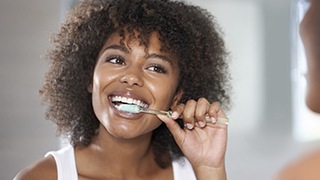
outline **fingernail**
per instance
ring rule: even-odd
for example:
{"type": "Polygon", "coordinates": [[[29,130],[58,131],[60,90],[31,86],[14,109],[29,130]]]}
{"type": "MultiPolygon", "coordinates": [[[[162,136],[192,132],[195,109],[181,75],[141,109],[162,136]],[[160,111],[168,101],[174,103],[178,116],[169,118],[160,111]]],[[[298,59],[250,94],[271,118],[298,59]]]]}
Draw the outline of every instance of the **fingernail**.
{"type": "Polygon", "coordinates": [[[189,130],[193,129],[194,125],[193,127],[193,124],[189,123],[186,123],[186,125],[187,129],[191,129],[189,130]]]}
{"type": "Polygon", "coordinates": [[[211,119],[212,123],[215,123],[216,122],[216,118],[214,117],[209,118],[211,119]]]}
{"type": "Polygon", "coordinates": [[[174,111],[171,116],[172,119],[177,119],[179,117],[178,113],[174,111]]]}
{"type": "Polygon", "coordinates": [[[201,128],[205,126],[205,123],[201,121],[198,121],[198,123],[201,128]]]}

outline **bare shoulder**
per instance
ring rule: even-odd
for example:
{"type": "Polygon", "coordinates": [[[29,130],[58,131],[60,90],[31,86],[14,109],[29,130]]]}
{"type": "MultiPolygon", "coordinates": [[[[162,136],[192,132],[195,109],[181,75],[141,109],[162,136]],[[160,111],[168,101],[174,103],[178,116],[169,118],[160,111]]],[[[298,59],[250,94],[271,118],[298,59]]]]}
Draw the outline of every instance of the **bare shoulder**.
{"type": "Polygon", "coordinates": [[[52,156],[48,156],[48,157],[43,158],[36,162],[23,169],[18,173],[14,179],[15,180],[41,180],[45,179],[50,180],[57,180],[57,170],[55,161],[53,157],[52,156]]]}
{"type": "Polygon", "coordinates": [[[294,180],[303,179],[314,180],[318,180],[320,176],[319,166],[320,162],[320,149],[317,149],[317,150],[304,155],[299,158],[295,161],[290,164],[281,171],[278,176],[277,180],[294,180]]]}

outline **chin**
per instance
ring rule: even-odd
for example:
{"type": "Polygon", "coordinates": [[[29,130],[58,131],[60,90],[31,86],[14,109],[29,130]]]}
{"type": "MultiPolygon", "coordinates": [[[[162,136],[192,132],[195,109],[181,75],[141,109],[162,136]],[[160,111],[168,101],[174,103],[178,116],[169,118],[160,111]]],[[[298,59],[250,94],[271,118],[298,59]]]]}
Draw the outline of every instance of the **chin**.
{"type": "Polygon", "coordinates": [[[151,138],[152,133],[155,128],[151,129],[153,130],[140,129],[136,127],[129,127],[125,125],[120,125],[116,127],[107,127],[106,129],[107,133],[114,137],[118,139],[128,140],[133,139],[140,138],[145,137],[143,138],[150,136],[151,138]]]}

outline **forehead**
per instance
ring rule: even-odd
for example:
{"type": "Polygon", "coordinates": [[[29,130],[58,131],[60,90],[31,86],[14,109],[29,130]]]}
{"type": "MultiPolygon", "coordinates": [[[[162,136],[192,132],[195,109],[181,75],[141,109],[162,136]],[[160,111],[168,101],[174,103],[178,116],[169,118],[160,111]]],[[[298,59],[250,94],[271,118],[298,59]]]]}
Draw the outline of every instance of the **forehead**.
{"type": "Polygon", "coordinates": [[[159,39],[161,39],[158,32],[154,31],[147,35],[143,34],[142,34],[138,31],[132,31],[130,34],[128,31],[124,31],[124,33],[120,33],[119,31],[112,33],[106,40],[102,48],[100,49],[102,50],[107,46],[114,44],[120,45],[130,50],[132,46],[142,46],[144,47],[147,54],[151,52],[157,52],[163,54],[165,54],[171,57],[177,61],[177,59],[174,53],[170,51],[170,49],[165,45],[166,44],[159,39]]]}

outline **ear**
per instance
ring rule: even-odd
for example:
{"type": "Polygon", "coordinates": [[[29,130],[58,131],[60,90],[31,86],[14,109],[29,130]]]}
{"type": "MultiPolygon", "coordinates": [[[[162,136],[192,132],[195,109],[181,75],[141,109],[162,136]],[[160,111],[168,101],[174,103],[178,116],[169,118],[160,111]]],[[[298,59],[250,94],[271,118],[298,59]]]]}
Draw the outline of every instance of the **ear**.
{"type": "Polygon", "coordinates": [[[90,93],[92,93],[93,89],[93,86],[91,82],[87,87],[87,91],[90,93]]]}
{"type": "Polygon", "coordinates": [[[183,94],[183,90],[181,89],[177,90],[177,91],[173,98],[171,106],[171,109],[175,107],[175,105],[176,107],[181,98],[183,94]]]}

